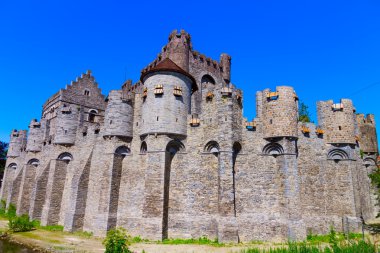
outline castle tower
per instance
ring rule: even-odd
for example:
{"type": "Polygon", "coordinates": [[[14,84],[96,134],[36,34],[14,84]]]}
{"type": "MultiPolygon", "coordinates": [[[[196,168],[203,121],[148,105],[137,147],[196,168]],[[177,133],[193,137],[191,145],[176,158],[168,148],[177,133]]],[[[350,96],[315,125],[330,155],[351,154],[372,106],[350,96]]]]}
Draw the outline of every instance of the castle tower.
{"type": "Polygon", "coordinates": [[[142,126],[140,134],[142,135],[155,133],[170,134],[187,135],[187,116],[190,112],[190,102],[192,90],[196,89],[196,85],[193,77],[169,59],[165,59],[155,67],[147,71],[142,73],[141,79],[144,84],[142,114],[142,126]]]}
{"type": "Polygon", "coordinates": [[[231,56],[227,54],[223,53],[220,57],[220,63],[222,67],[223,71],[222,75],[224,80],[226,83],[230,83],[231,71],[231,56]]]}
{"type": "Polygon", "coordinates": [[[365,153],[373,153],[377,154],[378,152],[378,148],[377,137],[375,121],[374,116],[373,114],[368,114],[365,118],[364,114],[357,114],[356,116],[358,125],[359,135],[359,139],[360,149],[365,153]]]}
{"type": "Polygon", "coordinates": [[[105,129],[104,136],[111,136],[132,137],[133,133],[133,116],[132,97],[128,95],[123,95],[123,90],[111,90],[108,97],[108,102],[105,113],[105,122],[104,120],[105,129]]]}
{"type": "Polygon", "coordinates": [[[76,135],[78,124],[79,109],[76,106],[68,104],[64,104],[58,109],[57,116],[57,123],[56,125],[57,127],[55,136],[54,141],[55,144],[68,145],[72,145],[75,143],[76,135]]]}
{"type": "Polygon", "coordinates": [[[13,130],[11,133],[10,137],[10,141],[8,150],[7,157],[19,157],[24,150],[26,145],[27,137],[27,132],[26,130],[22,130],[18,131],[17,130],[13,130]]]}
{"type": "Polygon", "coordinates": [[[257,93],[262,95],[262,105],[257,107],[259,108],[258,113],[262,113],[257,117],[261,117],[263,122],[264,138],[283,137],[297,137],[298,129],[298,100],[292,87],[284,86],[277,86],[275,92],[271,92],[268,88],[261,93],[257,93]]]}
{"type": "Polygon", "coordinates": [[[347,99],[341,99],[341,102],[334,104],[332,100],[326,101],[320,101],[317,103],[318,119],[319,125],[325,130],[326,140],[327,143],[338,144],[356,144],[355,133],[355,117],[353,104],[351,100],[347,99]]]}
{"type": "Polygon", "coordinates": [[[174,63],[187,72],[189,71],[189,55],[191,47],[191,43],[190,36],[188,33],[183,30],[179,33],[175,29],[169,36],[169,41],[166,47],[167,53],[166,55],[164,54],[165,57],[167,57],[173,61],[174,63]]]}
{"type": "Polygon", "coordinates": [[[41,122],[39,122],[35,119],[34,119],[30,122],[29,126],[29,130],[26,148],[26,151],[31,152],[40,152],[42,148],[44,135],[44,131],[46,127],[46,122],[45,120],[41,120],[41,122]]]}

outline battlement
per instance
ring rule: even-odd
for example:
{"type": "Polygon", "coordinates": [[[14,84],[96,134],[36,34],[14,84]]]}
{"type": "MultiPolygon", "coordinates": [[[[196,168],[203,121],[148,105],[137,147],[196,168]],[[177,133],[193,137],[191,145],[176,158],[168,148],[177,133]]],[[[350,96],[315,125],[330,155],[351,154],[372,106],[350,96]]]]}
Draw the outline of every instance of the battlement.
{"type": "Polygon", "coordinates": [[[366,114],[368,115],[362,114],[356,114],[356,117],[358,124],[370,124],[374,126],[376,125],[375,122],[375,118],[373,114],[366,114]]]}
{"type": "Polygon", "coordinates": [[[189,33],[188,34],[185,30],[181,29],[179,33],[178,30],[174,29],[170,34],[168,38],[168,42],[170,42],[177,39],[178,40],[184,40],[190,43],[191,39],[191,37],[189,33]]]}

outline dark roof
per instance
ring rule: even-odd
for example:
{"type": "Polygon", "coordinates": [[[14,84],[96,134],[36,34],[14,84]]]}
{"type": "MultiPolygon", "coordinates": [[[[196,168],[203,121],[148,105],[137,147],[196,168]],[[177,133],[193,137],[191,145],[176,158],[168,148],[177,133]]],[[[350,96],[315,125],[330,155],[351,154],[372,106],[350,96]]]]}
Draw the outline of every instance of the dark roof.
{"type": "Polygon", "coordinates": [[[164,60],[160,62],[154,67],[150,69],[147,69],[143,70],[141,75],[140,79],[143,83],[143,80],[148,74],[157,72],[166,71],[174,72],[182,74],[186,76],[191,79],[192,83],[192,87],[193,91],[197,90],[198,89],[194,77],[180,67],[171,60],[169,58],[165,58],[164,60]]]}

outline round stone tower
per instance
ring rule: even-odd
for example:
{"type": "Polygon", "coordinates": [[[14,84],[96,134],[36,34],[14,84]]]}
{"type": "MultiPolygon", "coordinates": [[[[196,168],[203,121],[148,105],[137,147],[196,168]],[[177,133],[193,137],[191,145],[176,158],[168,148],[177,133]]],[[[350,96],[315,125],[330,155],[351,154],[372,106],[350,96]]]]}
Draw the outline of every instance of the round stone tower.
{"type": "Polygon", "coordinates": [[[35,119],[34,119],[30,122],[29,127],[29,131],[27,140],[26,151],[31,152],[40,152],[42,149],[44,134],[45,125],[45,121],[43,119],[40,123],[35,119]]]}
{"type": "Polygon", "coordinates": [[[264,138],[283,137],[298,137],[298,100],[295,93],[294,89],[292,87],[284,86],[278,86],[275,91],[271,91],[267,89],[262,92],[262,102],[261,111],[263,124],[264,138]]]}
{"type": "Polygon", "coordinates": [[[167,52],[166,56],[182,69],[186,71],[187,73],[189,70],[189,57],[191,46],[190,35],[182,29],[180,33],[179,33],[175,29],[169,36],[169,41],[166,47],[167,52]]]}
{"type": "Polygon", "coordinates": [[[355,132],[356,118],[354,111],[354,107],[352,101],[348,99],[341,99],[340,103],[335,103],[331,100],[327,101],[319,101],[317,104],[318,118],[318,122],[325,131],[326,142],[334,144],[356,144],[355,132]]]}
{"type": "Polygon", "coordinates": [[[7,157],[19,157],[24,150],[26,145],[27,135],[27,131],[25,130],[16,131],[18,130],[12,130],[10,137],[10,141],[8,150],[7,155],[7,157]]]}
{"type": "Polygon", "coordinates": [[[192,91],[196,90],[196,86],[194,78],[168,58],[159,63],[156,67],[142,73],[141,80],[144,84],[143,88],[142,119],[141,135],[157,133],[162,134],[170,134],[187,135],[187,116],[190,112],[190,103],[192,91]]]}
{"type": "Polygon", "coordinates": [[[108,103],[106,108],[105,115],[104,126],[105,124],[104,136],[113,136],[128,137],[132,137],[133,133],[133,110],[132,101],[130,97],[123,97],[123,90],[111,90],[108,96],[108,103]]]}
{"type": "Polygon", "coordinates": [[[71,145],[75,144],[76,134],[79,121],[79,110],[76,105],[64,104],[59,107],[57,114],[57,121],[56,125],[57,127],[55,136],[54,141],[55,144],[67,145],[71,145]]]}

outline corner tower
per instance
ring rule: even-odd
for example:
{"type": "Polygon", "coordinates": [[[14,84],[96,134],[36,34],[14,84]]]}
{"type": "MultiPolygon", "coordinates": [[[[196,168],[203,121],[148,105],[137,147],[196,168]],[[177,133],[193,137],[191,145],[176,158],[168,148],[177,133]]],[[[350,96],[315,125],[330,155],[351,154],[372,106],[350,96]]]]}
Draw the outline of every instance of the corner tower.
{"type": "Polygon", "coordinates": [[[169,36],[168,40],[170,41],[168,43],[164,50],[166,51],[166,56],[164,53],[164,57],[168,57],[171,60],[182,69],[186,71],[187,73],[189,70],[189,56],[191,48],[191,39],[189,34],[183,30],[181,30],[179,34],[175,29],[169,36]]]}
{"type": "Polygon", "coordinates": [[[298,137],[298,99],[293,88],[285,86],[276,86],[276,91],[272,92],[268,89],[258,93],[257,95],[263,97],[259,100],[262,104],[260,108],[257,112],[263,114],[257,116],[260,118],[262,118],[264,131],[264,138],[283,137],[298,137]]]}
{"type": "Polygon", "coordinates": [[[132,137],[133,133],[133,113],[132,98],[130,94],[126,94],[121,90],[111,90],[108,97],[108,102],[105,113],[105,119],[104,123],[105,127],[105,131],[104,136],[132,137]]]}
{"type": "Polygon", "coordinates": [[[375,121],[374,116],[373,114],[369,114],[365,116],[363,115],[365,114],[357,114],[356,117],[358,125],[359,134],[359,138],[360,150],[361,148],[364,153],[372,153],[377,154],[378,152],[378,148],[377,137],[375,121]]]}
{"type": "Polygon", "coordinates": [[[16,130],[12,130],[10,137],[9,149],[8,150],[7,157],[19,157],[24,150],[26,146],[27,136],[27,131],[25,130],[19,130],[21,131],[16,130]]]}
{"type": "Polygon", "coordinates": [[[191,93],[197,88],[193,77],[168,58],[166,58],[153,68],[142,73],[141,80],[144,85],[142,99],[143,99],[142,110],[142,121],[141,135],[156,133],[165,134],[170,134],[187,135],[187,116],[190,112],[191,93]]]}
{"type": "Polygon", "coordinates": [[[46,122],[45,120],[41,120],[41,122],[39,122],[35,119],[34,119],[30,122],[29,127],[29,131],[26,148],[26,151],[31,152],[40,152],[42,148],[44,137],[44,131],[46,126],[46,122]]]}
{"type": "Polygon", "coordinates": [[[355,117],[353,104],[351,100],[347,99],[341,99],[340,103],[335,103],[331,100],[327,101],[319,101],[317,104],[318,117],[318,121],[321,126],[326,132],[326,142],[333,144],[356,144],[355,133],[355,117]]]}

